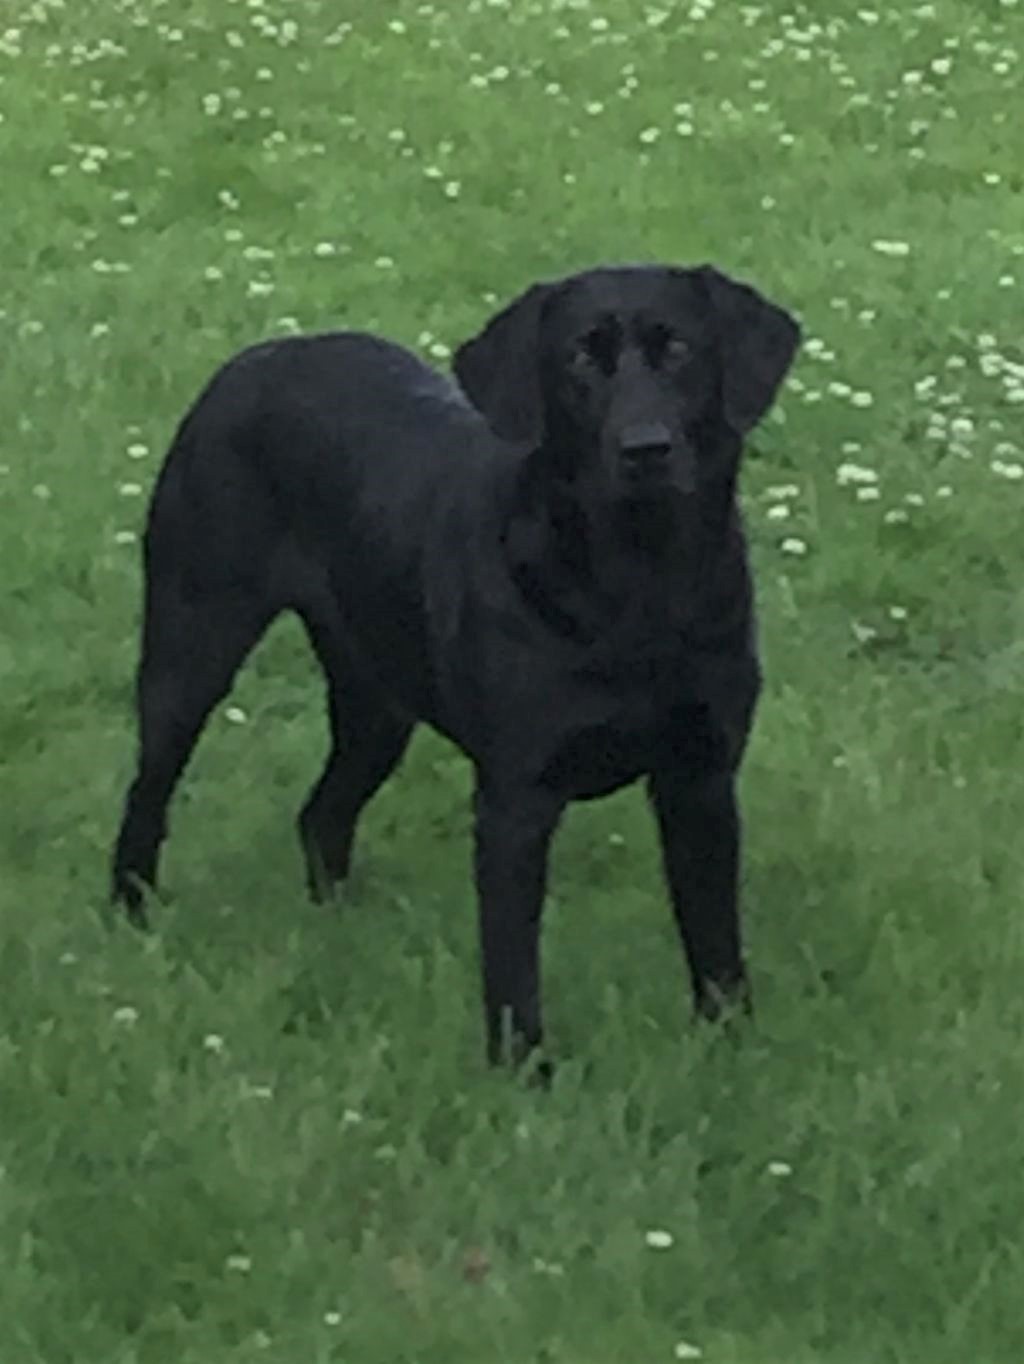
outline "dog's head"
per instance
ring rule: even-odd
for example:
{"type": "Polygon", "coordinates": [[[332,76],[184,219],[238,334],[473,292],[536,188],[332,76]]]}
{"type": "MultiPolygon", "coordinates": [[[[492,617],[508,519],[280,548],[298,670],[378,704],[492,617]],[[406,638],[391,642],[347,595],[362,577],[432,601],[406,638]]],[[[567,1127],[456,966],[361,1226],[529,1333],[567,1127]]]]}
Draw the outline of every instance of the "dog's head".
{"type": "Polygon", "coordinates": [[[690,269],[639,266],[594,270],[530,288],[456,351],[453,368],[464,391],[501,438],[544,447],[561,477],[599,487],[604,497],[633,500],[694,492],[717,473],[715,461],[736,456],[743,438],[767,412],[799,346],[800,330],[793,317],[755,291],[708,266],[690,269]]]}

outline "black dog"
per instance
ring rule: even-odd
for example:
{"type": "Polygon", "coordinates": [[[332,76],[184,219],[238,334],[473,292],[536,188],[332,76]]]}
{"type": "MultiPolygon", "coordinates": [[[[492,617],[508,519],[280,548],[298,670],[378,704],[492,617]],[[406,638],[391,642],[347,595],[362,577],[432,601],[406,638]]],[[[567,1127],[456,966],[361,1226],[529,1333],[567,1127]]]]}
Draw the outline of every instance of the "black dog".
{"type": "Polygon", "coordinates": [[[767,411],[800,343],[797,323],[756,291],[705,268],[608,267],[532,287],[457,351],[453,367],[464,392],[397,345],[354,332],[274,341],[241,352],[220,371],[182,422],[156,486],[145,539],[146,595],[138,694],[141,750],[114,856],[113,887],[136,922],[144,921],[142,887],[153,884],[169,798],[208,715],[270,620],[287,608],[300,614],[327,678],[332,748],[299,821],[312,893],[321,896],[347,874],[358,813],[398,763],[416,721],[428,721],[475,762],[476,879],[479,901],[488,1056],[522,1058],[542,1041],[538,944],[549,839],[567,802],[600,796],[645,775],[660,827],[666,874],[700,1013],[713,1018],[723,1002],[748,1000],[737,910],[739,823],[734,784],[760,689],[751,582],[735,491],[743,438],[767,411]]]}

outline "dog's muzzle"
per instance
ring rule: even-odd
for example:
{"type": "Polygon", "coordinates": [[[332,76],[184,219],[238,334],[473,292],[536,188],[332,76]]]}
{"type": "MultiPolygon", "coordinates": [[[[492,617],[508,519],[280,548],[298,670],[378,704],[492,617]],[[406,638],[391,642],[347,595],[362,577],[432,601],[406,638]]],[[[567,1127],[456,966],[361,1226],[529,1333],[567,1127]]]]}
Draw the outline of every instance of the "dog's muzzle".
{"type": "MultiPolygon", "coordinates": [[[[682,470],[675,467],[680,461],[680,452],[675,446],[669,428],[662,423],[646,423],[625,427],[619,438],[620,467],[627,487],[637,491],[660,489],[670,484],[685,492],[691,490],[693,477],[681,478],[682,470]]],[[[688,473],[690,460],[684,461],[688,473]]]]}

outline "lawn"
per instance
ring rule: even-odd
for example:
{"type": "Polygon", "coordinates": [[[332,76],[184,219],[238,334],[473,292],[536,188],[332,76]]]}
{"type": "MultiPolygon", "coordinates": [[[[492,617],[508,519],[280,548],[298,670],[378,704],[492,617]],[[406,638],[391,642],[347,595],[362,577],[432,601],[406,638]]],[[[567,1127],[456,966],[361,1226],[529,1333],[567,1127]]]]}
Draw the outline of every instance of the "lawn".
{"type": "Polygon", "coordinates": [[[5,1364],[666,1364],[1007,1364],[1024,1358],[1024,844],[1024,330],[1024,165],[1020,137],[1024,5],[962,0],[896,5],[554,0],[9,0],[0,19],[1,244],[0,537],[0,1359],[5,1364]],[[747,922],[759,1016],[736,1046],[695,1027],[640,791],[574,810],[557,845],[546,944],[549,1037],[562,1067],[545,1097],[483,1067],[464,760],[426,732],[368,813],[352,890],[335,911],[306,904],[293,820],[327,742],[321,685],[296,622],[276,626],[212,721],[175,804],[157,933],[140,938],[106,909],[107,858],[132,760],[131,712],[145,499],[176,421],[215,365],[257,337],[339,325],[377,329],[445,363],[450,348],[530,280],[604,260],[716,261],[799,312],[807,345],[776,412],[752,440],[743,486],[758,573],[768,686],[744,778],[747,922]]]}

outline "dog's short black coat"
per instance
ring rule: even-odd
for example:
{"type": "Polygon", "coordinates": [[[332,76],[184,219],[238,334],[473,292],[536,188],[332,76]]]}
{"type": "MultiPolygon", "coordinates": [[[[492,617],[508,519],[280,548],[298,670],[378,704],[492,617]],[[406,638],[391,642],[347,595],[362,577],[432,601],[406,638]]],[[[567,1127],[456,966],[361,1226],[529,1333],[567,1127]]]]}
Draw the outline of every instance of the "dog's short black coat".
{"type": "Polygon", "coordinates": [[[207,717],[270,620],[287,608],[301,616],[327,678],[332,750],[298,820],[312,894],[323,895],[347,873],[358,813],[402,757],[415,722],[426,721],[461,747],[476,766],[475,842],[488,1055],[522,1057],[542,1041],[538,943],[549,839],[567,802],[602,795],[644,775],[660,827],[667,880],[700,1012],[713,1017],[723,1001],[748,998],[737,911],[739,824],[734,785],[760,686],[750,575],[735,491],[743,438],[767,411],[799,345],[799,328],[788,313],[716,269],[601,268],[530,288],[455,353],[457,386],[399,346],[365,334],[343,333],[274,341],[245,350],[222,368],[184,418],[155,487],[145,540],[145,608],[138,685],[140,752],[114,856],[113,887],[137,922],[144,921],[143,887],[153,885],[168,800],[207,717]]]}

